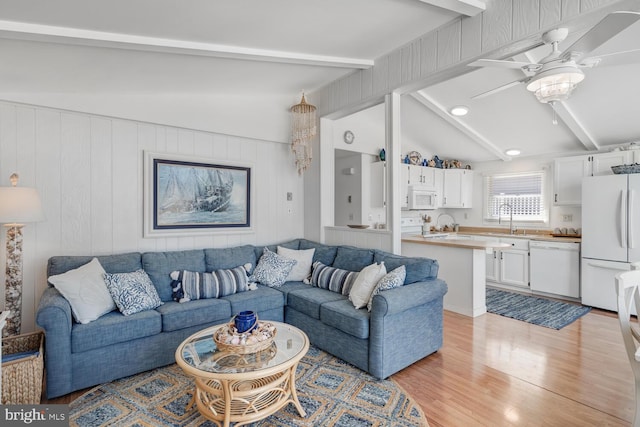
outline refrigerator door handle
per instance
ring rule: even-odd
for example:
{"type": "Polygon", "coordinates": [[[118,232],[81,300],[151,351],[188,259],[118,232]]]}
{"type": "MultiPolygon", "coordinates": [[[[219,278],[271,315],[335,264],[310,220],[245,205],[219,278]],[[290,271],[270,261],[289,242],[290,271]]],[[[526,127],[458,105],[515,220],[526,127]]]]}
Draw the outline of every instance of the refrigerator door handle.
{"type": "Polygon", "coordinates": [[[622,248],[627,248],[626,222],[626,213],[627,209],[626,196],[626,191],[620,191],[620,240],[622,248]]]}
{"type": "Polygon", "coordinates": [[[628,240],[628,246],[631,250],[635,247],[634,243],[634,239],[633,217],[632,212],[634,205],[635,190],[628,190],[628,208],[627,212],[628,218],[628,234],[627,232],[628,240]]]}

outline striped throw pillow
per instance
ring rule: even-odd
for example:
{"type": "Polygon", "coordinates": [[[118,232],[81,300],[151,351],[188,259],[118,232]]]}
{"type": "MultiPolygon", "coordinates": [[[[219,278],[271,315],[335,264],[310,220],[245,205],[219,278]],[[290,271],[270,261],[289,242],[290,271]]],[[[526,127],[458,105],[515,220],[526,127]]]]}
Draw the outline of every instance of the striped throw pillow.
{"type": "Polygon", "coordinates": [[[249,284],[245,267],[241,266],[231,269],[222,269],[211,272],[193,272],[185,270],[172,272],[172,280],[173,300],[180,302],[186,302],[192,300],[212,298],[218,298],[237,293],[249,290],[249,284]]]}
{"type": "Polygon", "coordinates": [[[354,282],[358,275],[358,272],[350,271],[327,266],[319,261],[313,263],[311,282],[312,285],[321,288],[330,290],[345,295],[349,295],[354,282]]]}

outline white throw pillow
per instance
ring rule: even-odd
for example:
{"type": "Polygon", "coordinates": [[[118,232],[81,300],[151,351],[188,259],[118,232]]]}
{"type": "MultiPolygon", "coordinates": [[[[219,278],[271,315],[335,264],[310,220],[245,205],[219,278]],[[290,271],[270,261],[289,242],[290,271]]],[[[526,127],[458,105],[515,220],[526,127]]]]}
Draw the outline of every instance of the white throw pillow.
{"type": "Polygon", "coordinates": [[[302,281],[310,276],[314,253],[315,253],[315,248],[304,250],[294,250],[279,246],[277,246],[277,254],[296,261],[297,262],[287,276],[286,281],[302,281]]]}
{"type": "Polygon", "coordinates": [[[90,262],[76,269],[71,270],[59,275],[50,276],[48,280],[69,302],[71,306],[74,319],[80,323],[88,323],[117,308],[107,288],[104,278],[105,271],[97,258],[93,258],[90,262]]]}
{"type": "Polygon", "coordinates": [[[349,299],[353,304],[356,309],[366,307],[373,291],[380,279],[386,275],[386,268],[383,261],[379,264],[372,264],[361,270],[357,277],[349,294],[349,299]]]}

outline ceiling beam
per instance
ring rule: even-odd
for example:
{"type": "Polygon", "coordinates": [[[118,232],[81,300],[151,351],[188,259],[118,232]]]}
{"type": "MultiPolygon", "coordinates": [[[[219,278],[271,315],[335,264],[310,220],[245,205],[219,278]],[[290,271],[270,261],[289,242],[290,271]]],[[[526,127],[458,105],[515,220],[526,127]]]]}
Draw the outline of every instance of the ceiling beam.
{"type": "Polygon", "coordinates": [[[486,9],[486,5],[484,1],[476,0],[419,0],[425,3],[445,9],[450,10],[456,13],[467,16],[474,16],[482,12],[486,9]]]}
{"type": "Polygon", "coordinates": [[[584,126],[578,119],[573,111],[572,112],[565,102],[553,102],[552,107],[557,115],[564,123],[567,127],[585,147],[588,151],[598,150],[599,146],[584,126]]]}
{"type": "Polygon", "coordinates": [[[141,36],[130,34],[116,33],[87,30],[76,28],[44,25],[12,21],[0,20],[0,38],[27,40],[97,47],[103,47],[155,52],[248,60],[258,61],[359,69],[366,69],[374,66],[374,61],[367,59],[327,56],[302,53],[262,49],[162,38],[141,36]]]}
{"type": "Polygon", "coordinates": [[[442,119],[463,133],[492,154],[505,161],[511,160],[511,157],[502,152],[503,151],[471,127],[456,117],[449,114],[445,107],[437,102],[437,101],[421,90],[421,91],[410,93],[415,99],[442,119]]]}

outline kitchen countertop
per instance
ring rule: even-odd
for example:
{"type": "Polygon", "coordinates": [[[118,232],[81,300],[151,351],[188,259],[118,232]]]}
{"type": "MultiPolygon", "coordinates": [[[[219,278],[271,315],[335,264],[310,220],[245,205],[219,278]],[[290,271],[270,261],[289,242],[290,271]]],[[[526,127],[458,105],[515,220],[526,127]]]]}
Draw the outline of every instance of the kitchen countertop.
{"type": "Polygon", "coordinates": [[[578,236],[570,236],[570,235],[558,237],[546,233],[540,234],[530,233],[532,234],[514,234],[495,232],[471,231],[461,231],[457,234],[466,235],[473,235],[486,236],[489,238],[512,238],[533,240],[542,241],[564,242],[571,243],[580,243],[582,239],[578,236]]]}
{"type": "Polygon", "coordinates": [[[441,246],[454,247],[466,249],[483,249],[504,248],[511,247],[511,245],[507,243],[502,243],[494,241],[483,241],[464,239],[456,239],[455,237],[439,238],[426,238],[419,235],[407,236],[402,238],[402,242],[423,244],[441,246]]]}

